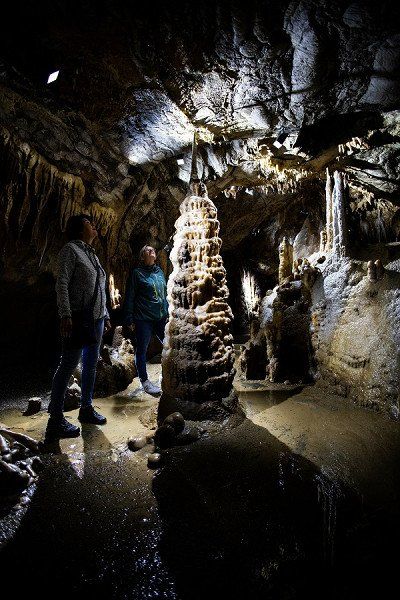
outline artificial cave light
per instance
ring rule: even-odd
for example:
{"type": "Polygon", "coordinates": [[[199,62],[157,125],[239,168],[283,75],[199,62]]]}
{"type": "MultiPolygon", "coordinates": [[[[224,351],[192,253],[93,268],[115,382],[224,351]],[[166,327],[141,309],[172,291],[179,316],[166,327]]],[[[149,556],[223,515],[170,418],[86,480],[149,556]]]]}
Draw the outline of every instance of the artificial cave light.
{"type": "Polygon", "coordinates": [[[48,78],[47,83],[48,84],[54,82],[58,77],[60,71],[58,70],[56,71],[51,73],[48,78]]]}
{"type": "Polygon", "coordinates": [[[214,135],[210,130],[205,127],[201,126],[195,126],[195,133],[196,141],[200,140],[207,143],[213,143],[214,139],[214,135]]]}

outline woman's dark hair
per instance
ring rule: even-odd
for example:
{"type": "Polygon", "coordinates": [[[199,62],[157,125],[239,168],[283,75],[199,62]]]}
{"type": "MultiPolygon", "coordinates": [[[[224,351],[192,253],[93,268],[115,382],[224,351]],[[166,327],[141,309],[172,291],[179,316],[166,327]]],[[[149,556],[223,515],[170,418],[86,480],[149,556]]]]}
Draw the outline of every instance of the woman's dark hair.
{"type": "Polygon", "coordinates": [[[84,224],[84,220],[89,220],[92,224],[92,216],[85,214],[81,214],[77,215],[74,215],[69,218],[67,223],[65,232],[67,237],[69,241],[76,239],[79,239],[83,232],[84,224]]]}

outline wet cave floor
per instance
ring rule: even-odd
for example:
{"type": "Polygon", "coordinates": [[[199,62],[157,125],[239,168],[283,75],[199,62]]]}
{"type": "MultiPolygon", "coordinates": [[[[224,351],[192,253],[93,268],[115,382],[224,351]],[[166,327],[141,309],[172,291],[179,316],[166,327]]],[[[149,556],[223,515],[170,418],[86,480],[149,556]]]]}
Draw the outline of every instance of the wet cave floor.
{"type": "MultiPolygon", "coordinates": [[[[128,437],[149,432],[154,423],[157,400],[135,390],[135,382],[123,394],[94,401],[97,408],[109,418],[106,427],[85,426],[80,438],[60,441],[60,454],[47,454],[42,457],[47,466],[29,492],[31,502],[16,511],[3,510],[0,519],[0,554],[1,586],[15,596],[38,594],[40,598],[79,598],[93,594],[98,598],[167,599],[242,598],[246,599],[353,598],[384,597],[397,578],[400,523],[399,487],[400,426],[382,415],[359,408],[316,387],[277,386],[236,380],[236,386],[247,417],[239,426],[199,440],[191,445],[166,451],[162,468],[151,470],[147,467],[148,446],[132,454],[125,445],[128,437]]],[[[20,414],[27,402],[15,399],[0,414],[0,421],[17,430],[42,439],[47,419],[45,411],[29,417],[20,414]]],[[[151,365],[151,378],[158,376],[160,365],[151,365]]],[[[65,414],[75,423],[77,410],[65,414]]]]}

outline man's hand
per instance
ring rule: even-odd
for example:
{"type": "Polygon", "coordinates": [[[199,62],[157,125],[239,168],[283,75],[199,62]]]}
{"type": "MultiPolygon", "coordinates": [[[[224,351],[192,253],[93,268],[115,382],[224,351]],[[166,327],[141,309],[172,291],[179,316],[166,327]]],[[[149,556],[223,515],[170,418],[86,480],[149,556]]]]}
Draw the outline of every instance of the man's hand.
{"type": "Polygon", "coordinates": [[[111,323],[109,319],[106,319],[104,325],[104,330],[103,335],[104,335],[110,331],[111,327],[111,323]]]}
{"type": "Polygon", "coordinates": [[[61,318],[60,327],[60,333],[62,338],[67,338],[71,336],[72,328],[72,319],[69,317],[63,317],[61,318]]]}

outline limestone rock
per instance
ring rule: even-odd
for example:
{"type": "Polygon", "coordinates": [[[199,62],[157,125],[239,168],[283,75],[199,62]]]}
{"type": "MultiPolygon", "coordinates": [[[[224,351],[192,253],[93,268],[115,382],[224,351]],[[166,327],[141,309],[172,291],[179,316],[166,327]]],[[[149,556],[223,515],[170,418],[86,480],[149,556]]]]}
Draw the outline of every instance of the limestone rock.
{"type": "Polygon", "coordinates": [[[162,457],[160,453],[153,453],[148,456],[148,464],[149,468],[158,468],[160,465],[162,461],[162,457]]]}
{"type": "Polygon", "coordinates": [[[160,448],[166,448],[171,447],[174,443],[176,435],[175,429],[172,425],[168,424],[162,424],[156,431],[154,437],[154,441],[156,446],[160,448]]]}
{"type": "Polygon", "coordinates": [[[140,437],[134,438],[129,439],[127,444],[129,449],[133,451],[136,451],[141,449],[146,446],[148,442],[147,441],[146,437],[142,436],[144,437],[140,437]]]}
{"type": "Polygon", "coordinates": [[[177,412],[174,412],[167,416],[164,420],[163,424],[170,425],[174,428],[176,434],[178,434],[182,432],[185,426],[185,421],[181,413],[177,412]]]}
{"type": "Polygon", "coordinates": [[[33,397],[28,400],[28,405],[26,409],[23,413],[24,416],[29,416],[37,413],[40,412],[41,408],[41,398],[39,397],[33,397]]]}
{"type": "MultiPolygon", "coordinates": [[[[225,272],[219,252],[221,244],[216,208],[208,197],[205,185],[200,190],[194,188],[181,205],[181,215],[176,223],[176,231],[171,258],[174,268],[168,283],[168,295],[170,315],[166,330],[162,360],[163,370],[161,412],[167,398],[178,398],[181,402],[219,404],[230,392],[234,375],[234,355],[230,330],[232,312],[227,302],[228,292],[225,279],[225,272]]],[[[179,410],[185,418],[185,408],[179,410]]]]}

